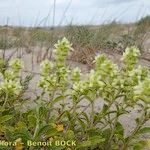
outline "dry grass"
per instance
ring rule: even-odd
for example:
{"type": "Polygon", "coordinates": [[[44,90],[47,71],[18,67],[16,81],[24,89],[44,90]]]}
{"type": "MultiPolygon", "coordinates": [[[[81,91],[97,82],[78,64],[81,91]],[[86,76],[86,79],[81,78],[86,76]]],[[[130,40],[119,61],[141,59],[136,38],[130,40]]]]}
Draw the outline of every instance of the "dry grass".
{"type": "Polygon", "coordinates": [[[7,27],[9,26],[0,27],[0,49],[5,50],[12,48],[16,49],[18,51],[23,48],[25,49],[27,53],[33,53],[34,49],[38,48],[45,52],[42,56],[39,50],[37,62],[39,62],[49,56],[49,52],[53,47],[54,43],[59,39],[65,36],[72,42],[75,50],[72,54],[70,59],[92,66],[92,61],[95,55],[99,51],[106,51],[112,53],[122,53],[127,46],[137,45],[140,49],[143,54],[145,51],[149,53],[150,45],[150,21],[149,17],[147,17],[142,19],[138,22],[134,24],[122,24],[114,22],[108,24],[97,26],[76,26],[70,25],[65,27],[47,28],[43,28],[35,27],[37,28],[14,27],[7,27]]]}

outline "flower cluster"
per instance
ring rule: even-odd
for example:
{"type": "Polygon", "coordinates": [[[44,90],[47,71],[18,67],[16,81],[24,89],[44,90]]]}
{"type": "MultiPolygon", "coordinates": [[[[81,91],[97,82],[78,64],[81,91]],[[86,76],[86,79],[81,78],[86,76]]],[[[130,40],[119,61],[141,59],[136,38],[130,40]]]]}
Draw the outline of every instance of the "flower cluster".
{"type": "Polygon", "coordinates": [[[46,91],[51,91],[54,87],[56,85],[57,79],[56,75],[54,76],[55,75],[50,75],[48,76],[42,76],[38,83],[38,86],[42,88],[46,91]]]}
{"type": "Polygon", "coordinates": [[[64,62],[68,54],[70,49],[71,49],[71,45],[67,39],[65,38],[64,37],[61,41],[57,41],[59,42],[55,45],[55,49],[54,51],[56,55],[55,59],[56,58],[54,63],[53,63],[48,60],[43,61],[41,65],[42,69],[41,70],[41,75],[42,75],[40,80],[38,84],[38,86],[42,88],[46,91],[50,91],[54,89],[54,87],[65,88],[66,84],[68,81],[68,75],[70,71],[66,66],[64,62]]]}
{"type": "Polygon", "coordinates": [[[42,75],[44,76],[49,75],[50,72],[53,68],[53,63],[46,59],[46,60],[43,61],[40,66],[41,66],[42,69],[41,70],[42,75]]]}
{"type": "Polygon", "coordinates": [[[134,98],[136,99],[140,99],[148,103],[150,103],[150,78],[146,78],[143,82],[141,82],[136,86],[134,87],[134,91],[135,97],[134,98]]]}
{"type": "Polygon", "coordinates": [[[3,91],[6,95],[6,93],[10,95],[17,95],[21,92],[22,88],[18,80],[18,82],[17,82],[13,80],[4,80],[0,85],[0,90],[1,94],[3,91]]]}
{"type": "Polygon", "coordinates": [[[72,70],[72,74],[71,77],[72,75],[72,80],[73,82],[77,82],[80,81],[81,75],[81,69],[77,67],[72,70]]]}
{"type": "Polygon", "coordinates": [[[94,61],[96,65],[96,70],[103,78],[107,78],[109,75],[109,77],[113,77],[117,75],[118,71],[118,68],[116,64],[114,64],[103,55],[99,55],[95,57],[95,61],[94,61]]]}
{"type": "Polygon", "coordinates": [[[9,64],[12,69],[14,72],[15,73],[19,73],[19,72],[23,67],[22,61],[19,59],[14,59],[9,63],[11,64],[9,64]]]}
{"type": "Polygon", "coordinates": [[[73,94],[75,94],[75,92],[79,94],[80,95],[81,93],[81,95],[85,93],[87,91],[88,87],[88,83],[84,81],[80,81],[73,84],[73,94]]]}
{"type": "Polygon", "coordinates": [[[93,88],[100,89],[102,90],[105,84],[104,85],[104,81],[103,83],[101,77],[99,74],[98,75],[96,71],[92,70],[91,71],[88,77],[89,88],[93,88]]]}
{"type": "Polygon", "coordinates": [[[122,59],[124,62],[126,66],[129,70],[132,70],[136,63],[137,63],[138,59],[139,55],[140,57],[140,53],[139,49],[137,49],[134,45],[133,47],[127,48],[126,49],[124,53],[123,54],[123,58],[122,59]]]}
{"type": "Polygon", "coordinates": [[[69,53],[69,50],[73,49],[71,47],[71,46],[70,42],[65,38],[63,38],[60,42],[59,40],[57,44],[55,44],[55,48],[54,53],[55,51],[55,57],[57,64],[58,68],[60,66],[61,68],[62,65],[69,53]]]}
{"type": "Polygon", "coordinates": [[[130,78],[131,76],[132,80],[132,82],[133,80],[136,84],[148,77],[148,69],[140,66],[139,65],[137,69],[134,69],[128,72],[130,78]]]}
{"type": "Polygon", "coordinates": [[[59,68],[56,72],[56,74],[58,78],[58,84],[60,85],[57,85],[61,87],[62,85],[63,87],[66,86],[67,82],[68,84],[68,75],[70,72],[70,70],[66,67],[63,67],[59,68]]]}
{"type": "Polygon", "coordinates": [[[22,90],[22,88],[19,77],[18,78],[21,69],[23,65],[22,64],[21,60],[17,59],[12,60],[9,64],[9,67],[11,67],[4,72],[5,73],[1,73],[1,77],[0,90],[0,94],[2,95],[7,93],[10,97],[14,95],[19,95],[19,94],[22,90]]]}

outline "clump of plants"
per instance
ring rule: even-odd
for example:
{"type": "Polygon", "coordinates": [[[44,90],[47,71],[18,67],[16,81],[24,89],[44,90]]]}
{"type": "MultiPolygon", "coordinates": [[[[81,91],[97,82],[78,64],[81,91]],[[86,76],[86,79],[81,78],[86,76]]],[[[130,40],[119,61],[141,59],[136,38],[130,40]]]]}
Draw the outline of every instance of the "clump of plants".
{"type": "Polygon", "coordinates": [[[128,34],[124,34],[121,36],[116,38],[112,37],[107,39],[105,43],[105,47],[109,49],[110,50],[115,50],[116,52],[120,52],[122,53],[125,49],[127,47],[132,47],[133,45],[137,45],[135,37],[131,34],[133,33],[126,33],[128,34]]]}
{"type": "Polygon", "coordinates": [[[142,25],[146,25],[146,27],[148,27],[150,23],[150,16],[148,16],[150,15],[146,16],[139,20],[137,23],[138,26],[142,25]]]}
{"type": "Polygon", "coordinates": [[[150,16],[145,16],[147,17],[144,17],[138,21],[135,25],[135,29],[134,34],[135,39],[138,45],[141,49],[141,52],[143,52],[143,50],[147,50],[143,47],[145,47],[145,43],[149,38],[150,24],[150,16]]]}
{"type": "Polygon", "coordinates": [[[70,40],[71,41],[73,42],[76,47],[87,47],[91,44],[91,40],[93,39],[95,33],[93,32],[92,34],[92,32],[88,26],[75,26],[69,25],[71,26],[66,27],[65,33],[66,35],[70,40]]]}
{"type": "Polygon", "coordinates": [[[2,36],[0,36],[0,49],[5,50],[13,47],[14,41],[9,37],[4,37],[4,35],[2,36]]]}
{"type": "Polygon", "coordinates": [[[86,74],[81,71],[79,67],[71,69],[66,63],[66,59],[72,49],[70,42],[65,38],[64,38],[55,45],[54,53],[55,57],[54,61],[44,60],[41,65],[41,73],[39,82],[37,84],[41,91],[34,100],[34,102],[30,100],[28,103],[35,103],[35,107],[22,110],[23,104],[18,99],[18,97],[21,93],[23,88],[18,77],[18,74],[21,68],[21,62],[18,60],[13,61],[10,65],[10,69],[6,70],[2,75],[2,79],[0,82],[1,105],[0,110],[1,117],[0,126],[0,135],[4,140],[13,141],[18,141],[14,148],[27,149],[33,149],[37,150],[43,148],[53,150],[119,150],[126,150],[128,149],[141,150],[146,147],[150,147],[150,141],[147,139],[142,139],[141,136],[146,133],[150,134],[150,128],[146,124],[150,119],[150,81],[149,70],[146,68],[141,66],[137,66],[138,59],[140,55],[140,51],[135,47],[126,48],[122,58],[124,65],[120,68],[110,60],[103,55],[97,55],[94,61],[95,67],[86,74]],[[119,119],[126,114],[130,114],[130,110],[135,109],[136,108],[139,112],[135,119],[136,125],[131,133],[125,136],[125,129],[119,119]],[[43,147],[39,145],[28,147],[26,144],[28,140],[45,142],[52,141],[52,145],[43,147]],[[67,145],[55,145],[55,141],[69,141],[67,140],[75,141],[76,144],[71,146],[67,145]],[[95,105],[103,104],[101,105],[103,106],[96,110],[95,105]]]}

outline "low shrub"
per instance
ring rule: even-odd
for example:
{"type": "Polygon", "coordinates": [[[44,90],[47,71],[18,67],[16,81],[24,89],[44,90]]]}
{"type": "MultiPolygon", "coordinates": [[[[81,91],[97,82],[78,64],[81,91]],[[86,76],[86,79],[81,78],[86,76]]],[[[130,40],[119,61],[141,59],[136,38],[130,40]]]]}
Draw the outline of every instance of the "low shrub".
{"type": "Polygon", "coordinates": [[[68,39],[73,43],[77,45],[84,46],[90,45],[90,42],[94,35],[94,33],[92,33],[92,31],[88,28],[90,27],[82,26],[75,26],[69,25],[71,26],[66,27],[65,33],[68,39]]]}
{"type": "MultiPolygon", "coordinates": [[[[147,68],[136,65],[141,52],[135,47],[126,48],[122,58],[124,65],[120,68],[115,64],[103,55],[97,55],[94,62],[96,67],[88,73],[84,73],[78,68],[71,69],[66,64],[65,60],[69,53],[69,50],[72,50],[71,45],[67,39],[63,38],[63,40],[59,41],[55,46],[54,54],[56,59],[52,62],[48,60],[44,60],[41,65],[41,73],[38,85],[41,91],[34,100],[36,106],[23,110],[23,105],[20,96],[22,94],[23,86],[20,80],[19,73],[22,66],[19,60],[14,60],[9,64],[10,68],[7,69],[1,74],[0,89],[1,98],[0,103],[0,135],[4,140],[11,141],[16,141],[15,149],[42,149],[40,145],[28,147],[26,143],[27,141],[44,142],[52,141],[52,145],[47,146],[42,148],[52,150],[89,150],[125,150],[129,149],[139,150],[149,146],[149,139],[141,139],[141,135],[150,132],[150,128],[146,124],[150,118],[150,108],[149,104],[150,100],[150,81],[149,72],[147,68]],[[136,124],[132,132],[125,136],[125,129],[122,123],[119,121],[121,116],[128,115],[133,108],[136,108],[139,112],[135,118],[136,124]],[[75,141],[76,144],[71,146],[67,145],[63,146],[54,144],[57,141],[69,141],[67,140],[75,141]],[[95,105],[102,104],[102,107],[97,110],[95,105]]],[[[31,99],[28,103],[32,103],[31,99]]],[[[1,146],[1,149],[6,148],[1,146]]]]}
{"type": "Polygon", "coordinates": [[[0,49],[5,50],[13,47],[15,41],[11,38],[10,37],[6,37],[2,35],[1,37],[0,35],[0,49]]]}

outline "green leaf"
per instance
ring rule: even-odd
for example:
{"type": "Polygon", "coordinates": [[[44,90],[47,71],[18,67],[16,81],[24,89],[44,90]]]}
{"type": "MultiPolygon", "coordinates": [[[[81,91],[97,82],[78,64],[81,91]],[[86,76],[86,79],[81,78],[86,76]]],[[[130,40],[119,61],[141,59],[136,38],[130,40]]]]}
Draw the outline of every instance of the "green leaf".
{"type": "Polygon", "coordinates": [[[68,130],[66,134],[66,138],[69,140],[73,140],[75,137],[74,131],[72,130],[68,130]]]}
{"type": "Polygon", "coordinates": [[[46,132],[50,129],[50,125],[44,125],[40,127],[36,136],[36,138],[37,138],[41,139],[39,138],[43,136],[42,135],[46,134],[46,132]]]}
{"type": "Polygon", "coordinates": [[[52,102],[52,106],[53,105],[57,103],[65,98],[64,96],[60,96],[56,97],[52,102]]]}
{"type": "Polygon", "coordinates": [[[69,121],[73,120],[72,119],[71,115],[69,111],[65,111],[65,114],[69,121]]]}
{"type": "Polygon", "coordinates": [[[146,142],[144,141],[139,141],[133,145],[133,150],[143,150],[146,146],[146,142]]]}
{"type": "Polygon", "coordinates": [[[105,113],[108,111],[108,105],[104,104],[102,112],[105,113]]]}
{"type": "Polygon", "coordinates": [[[28,115],[28,119],[27,117],[28,121],[30,127],[34,127],[36,124],[36,117],[32,115],[28,115]]]}
{"type": "Polygon", "coordinates": [[[89,137],[100,136],[101,132],[101,131],[96,128],[97,127],[94,128],[95,127],[87,129],[87,134],[88,132],[89,137]]]}
{"type": "Polygon", "coordinates": [[[28,130],[24,129],[20,130],[22,131],[16,131],[18,132],[13,135],[14,140],[17,140],[15,139],[20,138],[24,141],[31,140],[32,138],[32,136],[28,130]]]}
{"type": "Polygon", "coordinates": [[[103,136],[106,140],[106,141],[110,138],[111,130],[112,129],[107,128],[109,129],[105,129],[102,133],[102,138],[103,136]]]}
{"type": "Polygon", "coordinates": [[[0,124],[8,121],[14,117],[11,115],[4,115],[6,116],[1,116],[0,119],[0,124]]]}
{"type": "Polygon", "coordinates": [[[0,108],[0,112],[4,112],[5,110],[5,108],[1,107],[0,108]]]}
{"type": "Polygon", "coordinates": [[[124,129],[121,123],[119,122],[117,122],[116,127],[115,134],[120,135],[123,137],[124,133],[124,129]]]}
{"type": "Polygon", "coordinates": [[[47,108],[43,107],[40,107],[39,110],[39,115],[42,120],[43,118],[44,117],[45,117],[47,113],[47,108]]]}
{"type": "Polygon", "coordinates": [[[137,134],[141,134],[150,133],[150,127],[143,127],[145,128],[141,128],[137,133],[137,134]]]}
{"type": "Polygon", "coordinates": [[[83,113],[80,115],[84,116],[85,120],[86,120],[87,124],[90,124],[90,120],[88,116],[85,112],[81,112],[83,113]]]}
{"type": "Polygon", "coordinates": [[[56,136],[58,132],[57,131],[55,128],[49,128],[46,134],[46,135],[50,137],[55,136],[56,136]]]}
{"type": "Polygon", "coordinates": [[[80,118],[78,118],[78,121],[82,128],[82,130],[85,130],[87,127],[86,123],[80,118]]]}
{"type": "Polygon", "coordinates": [[[97,144],[103,143],[105,140],[102,136],[94,136],[90,138],[90,140],[94,145],[97,144]]]}
{"type": "Polygon", "coordinates": [[[81,142],[82,143],[79,143],[76,149],[88,148],[95,147],[100,144],[104,142],[106,140],[100,136],[94,136],[89,139],[89,140],[81,142]]]}
{"type": "Polygon", "coordinates": [[[44,125],[40,127],[36,136],[36,139],[38,139],[41,140],[39,139],[43,136],[41,135],[46,135],[50,137],[51,136],[53,136],[57,134],[57,130],[49,125],[44,125]]]}
{"type": "Polygon", "coordinates": [[[87,148],[92,146],[92,142],[90,141],[84,141],[81,143],[79,143],[76,149],[79,150],[77,149],[81,150],[83,148],[87,148]]]}

